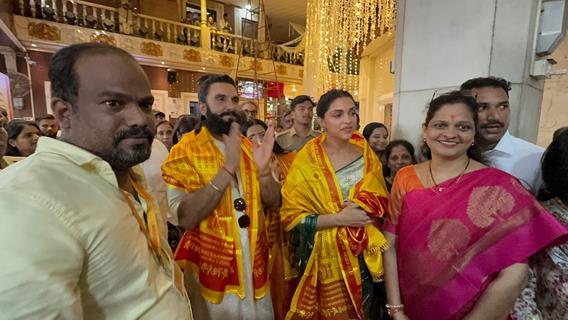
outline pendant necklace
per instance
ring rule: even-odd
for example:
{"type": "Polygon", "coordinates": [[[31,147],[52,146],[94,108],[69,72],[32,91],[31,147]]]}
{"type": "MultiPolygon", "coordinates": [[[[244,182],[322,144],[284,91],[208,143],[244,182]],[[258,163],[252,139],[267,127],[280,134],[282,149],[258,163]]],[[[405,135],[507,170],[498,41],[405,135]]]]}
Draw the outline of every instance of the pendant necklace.
{"type": "Polygon", "coordinates": [[[470,160],[469,156],[468,159],[467,163],[465,167],[456,179],[446,187],[442,187],[438,185],[438,184],[434,178],[431,166],[431,160],[428,164],[429,171],[431,179],[434,184],[431,189],[435,192],[439,193],[444,191],[445,190],[458,183],[465,172],[469,166],[471,158],[470,160]]]}

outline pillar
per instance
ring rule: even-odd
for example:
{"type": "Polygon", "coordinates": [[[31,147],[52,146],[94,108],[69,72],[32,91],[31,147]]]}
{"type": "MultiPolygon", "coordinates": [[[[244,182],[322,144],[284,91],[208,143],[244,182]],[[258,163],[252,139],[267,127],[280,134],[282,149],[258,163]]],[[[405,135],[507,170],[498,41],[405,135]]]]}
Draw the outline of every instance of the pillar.
{"type": "Polygon", "coordinates": [[[393,100],[393,128],[395,137],[405,138],[414,143],[420,142],[422,121],[424,121],[426,107],[435,91],[446,92],[458,88],[461,83],[470,78],[491,75],[505,78],[513,84],[510,94],[511,116],[509,129],[512,134],[534,142],[537,136],[544,81],[534,79],[529,75],[534,58],[535,29],[539,12],[539,0],[487,0],[481,1],[459,0],[418,1],[413,0],[398,0],[395,54],[395,84],[393,100]]]}
{"type": "Polygon", "coordinates": [[[208,26],[207,25],[207,0],[202,0],[200,1],[201,13],[201,25],[200,29],[201,47],[205,49],[210,49],[211,47],[211,41],[210,30],[208,26]]]}

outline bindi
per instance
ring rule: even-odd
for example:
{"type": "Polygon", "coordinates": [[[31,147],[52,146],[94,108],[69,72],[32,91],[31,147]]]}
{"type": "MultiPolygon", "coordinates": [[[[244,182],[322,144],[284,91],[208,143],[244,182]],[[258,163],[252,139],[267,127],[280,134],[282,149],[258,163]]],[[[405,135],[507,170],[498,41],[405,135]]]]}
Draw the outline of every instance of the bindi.
{"type": "Polygon", "coordinates": [[[451,114],[450,116],[451,120],[455,120],[456,116],[457,115],[451,114]]]}

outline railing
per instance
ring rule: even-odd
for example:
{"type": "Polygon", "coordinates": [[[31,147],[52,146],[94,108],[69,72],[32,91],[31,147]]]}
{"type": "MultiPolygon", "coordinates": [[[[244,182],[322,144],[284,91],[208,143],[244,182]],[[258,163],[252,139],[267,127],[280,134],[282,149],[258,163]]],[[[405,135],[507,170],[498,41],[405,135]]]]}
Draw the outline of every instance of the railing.
{"type": "MultiPolygon", "coordinates": [[[[17,2],[14,14],[35,18],[124,34],[161,41],[197,47],[201,46],[201,28],[194,25],[171,21],[120,9],[78,0],[13,0],[17,2]]],[[[276,45],[263,45],[254,39],[210,29],[210,37],[211,49],[222,52],[266,59],[272,59],[279,62],[299,65],[303,65],[304,56],[303,52],[290,52],[276,45]]]]}
{"type": "Polygon", "coordinates": [[[115,8],[77,0],[19,0],[15,13],[24,16],[80,26],[142,37],[167,42],[196,46],[200,46],[200,27],[196,26],[153,17],[115,8]]]}

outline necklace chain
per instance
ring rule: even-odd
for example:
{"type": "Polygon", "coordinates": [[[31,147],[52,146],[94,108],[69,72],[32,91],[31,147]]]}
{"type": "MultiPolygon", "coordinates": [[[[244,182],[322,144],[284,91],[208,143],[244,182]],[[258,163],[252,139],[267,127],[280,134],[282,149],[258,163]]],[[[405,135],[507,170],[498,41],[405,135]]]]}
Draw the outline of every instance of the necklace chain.
{"type": "Polygon", "coordinates": [[[431,160],[428,164],[429,171],[431,179],[434,184],[435,185],[431,188],[435,191],[441,192],[442,191],[449,188],[455,184],[457,184],[460,180],[463,175],[468,168],[470,164],[471,158],[468,157],[468,160],[465,167],[458,176],[456,180],[446,187],[444,188],[439,186],[435,179],[434,178],[431,166],[431,160]]]}

